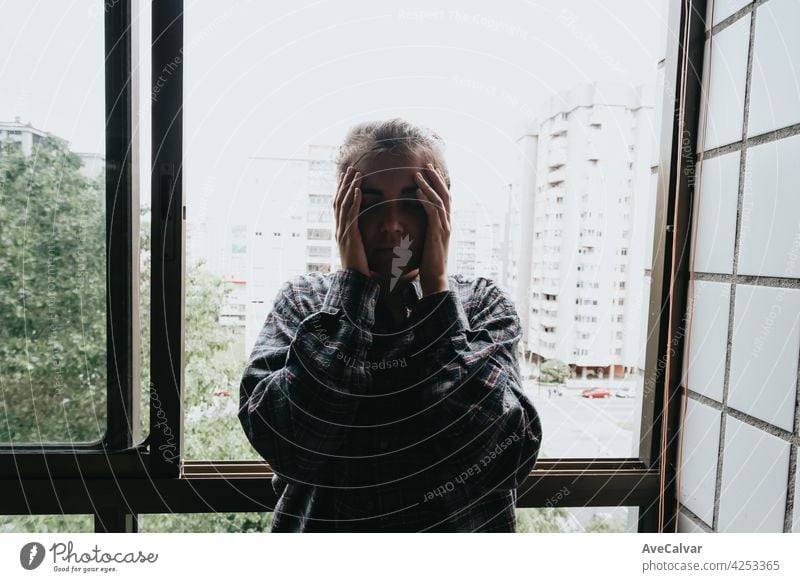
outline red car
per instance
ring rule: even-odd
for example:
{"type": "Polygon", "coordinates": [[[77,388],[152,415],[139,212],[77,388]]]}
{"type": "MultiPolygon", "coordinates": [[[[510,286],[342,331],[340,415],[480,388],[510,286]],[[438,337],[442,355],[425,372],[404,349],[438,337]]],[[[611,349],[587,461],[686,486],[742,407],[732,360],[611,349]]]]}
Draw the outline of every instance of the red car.
{"type": "Polygon", "coordinates": [[[581,393],[582,397],[589,398],[607,398],[611,397],[611,392],[608,390],[600,388],[590,388],[582,391],[581,393]]]}

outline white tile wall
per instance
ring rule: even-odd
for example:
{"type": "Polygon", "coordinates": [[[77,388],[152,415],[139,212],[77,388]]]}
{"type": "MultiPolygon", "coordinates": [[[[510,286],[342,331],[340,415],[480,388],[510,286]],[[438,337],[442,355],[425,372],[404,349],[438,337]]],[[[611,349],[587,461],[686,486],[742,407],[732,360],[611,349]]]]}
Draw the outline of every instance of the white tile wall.
{"type": "Polygon", "coordinates": [[[754,45],[748,128],[748,135],[753,136],[800,122],[800,33],[800,3],[796,0],[770,0],[757,9],[754,45]]]}
{"type": "MultiPolygon", "coordinates": [[[[728,401],[731,407],[791,432],[794,428],[798,357],[800,353],[800,290],[738,284],[736,293],[728,401]]],[[[748,148],[736,273],[743,275],[800,278],[800,135],[748,148]]],[[[724,448],[718,530],[722,532],[783,532],[791,445],[783,440],[728,415],[724,448]]],[[[755,136],[800,123],[800,33],[800,0],[768,0],[757,7],[747,136],[755,136]]],[[[701,106],[700,125],[706,139],[697,146],[706,150],[741,141],[749,35],[751,18],[749,14],[718,33],[706,47],[706,70],[710,69],[708,112],[701,106]]],[[[705,161],[699,188],[693,269],[699,272],[732,274],[740,152],[734,152],[705,161]]],[[[693,390],[718,401],[722,401],[730,284],[696,280],[690,341],[686,348],[684,382],[693,390]]],[[[690,398],[683,437],[681,503],[708,524],[712,524],[720,412],[690,398]]],[[[712,23],[710,1],[706,27],[720,22],[750,4],[752,0],[715,0],[712,23]]],[[[800,470],[792,477],[796,491],[791,530],[800,534],[800,470]]],[[[679,514],[678,525],[680,532],[703,531],[691,519],[679,514]]]]}
{"type": "Polygon", "coordinates": [[[781,533],[783,528],[788,479],[790,445],[777,437],[728,416],[727,421],[724,447],[718,532],[781,533]]]}
{"type": "Polygon", "coordinates": [[[695,523],[693,520],[687,517],[683,513],[679,513],[678,518],[678,533],[705,533],[705,531],[697,525],[695,523]]]}
{"type": "Polygon", "coordinates": [[[688,299],[693,307],[691,319],[691,334],[688,340],[688,357],[683,360],[688,362],[688,376],[684,378],[684,383],[692,390],[715,400],[722,402],[727,343],[730,296],[730,284],[695,280],[693,294],[688,299]]]}
{"type": "Polygon", "coordinates": [[[737,285],[735,303],[728,399],[728,404],[734,408],[789,431],[793,430],[797,379],[798,355],[800,348],[800,290],[746,285],[737,285]]]}
{"type": "Polygon", "coordinates": [[[706,29],[710,28],[709,24],[713,26],[719,23],[740,9],[750,4],[753,0],[714,0],[713,2],[710,0],[707,3],[706,29]],[[713,10],[713,22],[712,19],[712,8],[713,10]]]}
{"type": "Polygon", "coordinates": [[[800,277],[800,134],[784,139],[748,148],[743,189],[742,215],[738,269],[738,274],[789,277],[800,277]]]}
{"type": "Polygon", "coordinates": [[[689,398],[686,418],[684,424],[681,467],[680,501],[708,525],[713,524],[713,513],[719,445],[721,412],[689,398]]]}
{"type": "Polygon", "coordinates": [[[694,271],[732,274],[736,222],[737,200],[741,152],[737,151],[703,161],[700,169],[700,178],[696,192],[697,201],[696,216],[697,231],[694,264],[694,271]]]}
{"type": "MultiPolygon", "coordinates": [[[[740,140],[742,136],[745,86],[751,14],[747,15],[713,37],[711,60],[710,91],[708,97],[708,114],[707,124],[705,120],[706,107],[701,107],[699,136],[703,135],[703,124],[706,123],[704,146],[706,150],[740,140]]],[[[703,102],[705,98],[707,75],[704,75],[703,102]]],[[[707,40],[705,52],[707,58],[709,52],[707,40]]],[[[703,145],[698,139],[698,149],[703,145]]]]}

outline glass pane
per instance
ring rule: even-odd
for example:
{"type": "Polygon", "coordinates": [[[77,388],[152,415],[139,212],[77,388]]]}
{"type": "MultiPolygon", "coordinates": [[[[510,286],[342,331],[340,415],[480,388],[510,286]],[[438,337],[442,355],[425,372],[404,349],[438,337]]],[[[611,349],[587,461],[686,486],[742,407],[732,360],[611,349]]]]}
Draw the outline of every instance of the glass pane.
{"type": "Polygon", "coordinates": [[[175,532],[194,533],[247,533],[270,532],[272,519],[272,512],[245,512],[241,513],[212,513],[178,514],[139,514],[139,531],[143,533],[171,533],[175,532]]]}
{"type": "Polygon", "coordinates": [[[0,72],[0,282],[0,442],[17,444],[48,442],[80,443],[100,439],[106,430],[106,354],[104,48],[104,12],[102,2],[71,4],[55,0],[33,3],[15,2],[4,5],[0,28],[0,52],[4,60],[0,72]]]}
{"type": "Polygon", "coordinates": [[[0,516],[0,533],[94,533],[94,515],[39,515],[9,516],[0,516]]]}
{"type": "Polygon", "coordinates": [[[458,9],[430,10],[420,1],[397,8],[383,5],[231,2],[223,13],[205,2],[186,2],[185,93],[185,180],[187,201],[186,426],[187,458],[260,459],[246,441],[237,418],[239,379],[280,286],[292,277],[313,272],[328,273],[341,268],[330,204],[335,193],[336,155],[349,129],[357,122],[401,117],[444,137],[452,191],[452,229],[447,266],[450,274],[493,279],[514,301],[525,333],[518,347],[525,389],[540,413],[544,433],[541,457],[626,457],[638,455],[647,323],[666,26],[660,3],[577,2],[565,7],[516,2],[498,14],[479,1],[460,3],[458,9]]]}
{"type": "Polygon", "coordinates": [[[151,136],[152,95],[150,90],[151,52],[151,0],[138,0],[133,2],[133,11],[131,32],[134,38],[132,49],[134,58],[133,75],[138,77],[138,106],[136,110],[138,117],[138,124],[134,122],[133,153],[134,188],[139,190],[139,239],[140,253],[139,270],[140,274],[139,297],[140,364],[140,433],[143,440],[150,432],[150,305],[151,262],[150,258],[151,220],[151,136]]]}
{"type": "Polygon", "coordinates": [[[638,507],[545,507],[543,508],[520,508],[516,509],[517,519],[517,533],[638,533],[638,507]]]}

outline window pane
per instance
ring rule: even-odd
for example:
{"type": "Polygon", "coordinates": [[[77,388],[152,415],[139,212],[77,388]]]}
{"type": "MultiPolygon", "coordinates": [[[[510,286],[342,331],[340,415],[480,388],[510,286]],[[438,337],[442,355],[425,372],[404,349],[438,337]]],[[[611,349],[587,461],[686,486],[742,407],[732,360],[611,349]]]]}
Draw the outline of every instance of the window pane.
{"type": "Polygon", "coordinates": [[[174,532],[197,533],[247,533],[270,532],[272,519],[272,512],[245,512],[241,513],[152,514],[139,514],[139,531],[143,533],[170,533],[174,532]]]}
{"type": "Polygon", "coordinates": [[[340,267],[331,206],[337,171],[334,160],[347,132],[356,122],[400,117],[438,132],[447,142],[446,158],[452,182],[452,229],[448,261],[449,274],[492,278],[513,298],[524,329],[519,355],[526,391],[541,414],[544,436],[541,457],[626,457],[638,455],[649,294],[666,26],[661,3],[577,2],[567,7],[517,3],[497,13],[481,2],[460,3],[457,10],[429,10],[419,1],[398,7],[346,5],[229,3],[224,13],[202,2],[186,2],[185,95],[185,178],[187,202],[186,433],[187,458],[260,458],[244,439],[238,420],[238,380],[280,286],[292,277],[314,271],[328,273],[340,267]]]}
{"type": "Polygon", "coordinates": [[[638,507],[546,507],[542,508],[517,508],[517,533],[618,533],[623,532],[636,533],[638,529],[638,507]]]}
{"type": "Polygon", "coordinates": [[[0,516],[0,533],[94,533],[94,515],[24,515],[26,516],[0,516]]]}
{"type": "Polygon", "coordinates": [[[33,3],[15,2],[4,5],[0,28],[0,52],[4,60],[0,72],[0,298],[0,442],[23,443],[56,442],[78,443],[101,439],[106,427],[106,340],[104,134],[104,13],[102,1],[67,3],[56,0],[33,3]]]}

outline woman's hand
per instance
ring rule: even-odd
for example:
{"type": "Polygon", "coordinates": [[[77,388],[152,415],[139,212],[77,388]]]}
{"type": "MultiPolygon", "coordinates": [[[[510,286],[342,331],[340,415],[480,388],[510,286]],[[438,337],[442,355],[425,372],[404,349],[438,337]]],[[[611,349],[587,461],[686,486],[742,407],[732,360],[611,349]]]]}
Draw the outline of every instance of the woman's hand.
{"type": "Polygon", "coordinates": [[[361,204],[361,174],[350,165],[345,173],[340,173],[337,192],[333,201],[333,205],[336,228],[336,237],[343,269],[354,269],[369,277],[372,273],[369,268],[361,234],[358,225],[358,216],[361,204]]]}
{"type": "Polygon", "coordinates": [[[448,280],[446,275],[448,250],[451,231],[450,216],[450,195],[442,173],[429,162],[423,173],[419,172],[415,173],[415,179],[419,186],[417,194],[426,212],[428,219],[422,258],[420,264],[420,282],[424,296],[449,289],[448,280]]]}

